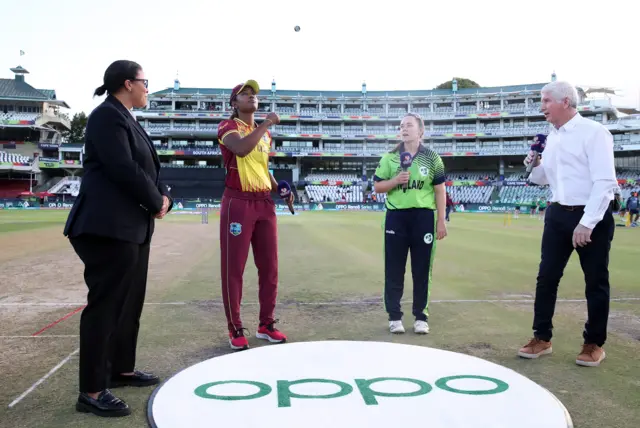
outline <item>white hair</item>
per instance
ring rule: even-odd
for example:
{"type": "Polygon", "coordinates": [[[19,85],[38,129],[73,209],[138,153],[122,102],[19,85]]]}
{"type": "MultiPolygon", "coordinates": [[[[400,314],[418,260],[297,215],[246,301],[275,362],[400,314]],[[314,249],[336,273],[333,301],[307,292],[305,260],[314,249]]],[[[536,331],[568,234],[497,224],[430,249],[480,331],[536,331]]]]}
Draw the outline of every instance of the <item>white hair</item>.
{"type": "Polygon", "coordinates": [[[552,97],[554,101],[562,103],[566,97],[570,106],[571,107],[576,108],[578,104],[578,93],[575,87],[569,83],[564,81],[555,81],[545,85],[542,89],[540,93],[548,93],[552,97]]]}

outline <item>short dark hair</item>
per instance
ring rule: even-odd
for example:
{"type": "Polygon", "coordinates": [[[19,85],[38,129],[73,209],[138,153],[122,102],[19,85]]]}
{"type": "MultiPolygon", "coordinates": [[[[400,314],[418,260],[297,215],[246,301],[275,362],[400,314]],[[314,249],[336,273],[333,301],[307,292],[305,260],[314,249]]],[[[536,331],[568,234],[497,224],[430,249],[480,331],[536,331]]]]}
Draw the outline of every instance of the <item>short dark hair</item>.
{"type": "Polygon", "coordinates": [[[125,60],[117,60],[110,65],[106,70],[103,79],[103,85],[95,89],[94,96],[100,96],[105,93],[112,94],[118,91],[122,87],[124,86],[125,81],[135,79],[137,74],[142,68],[139,64],[133,61],[125,60]]]}

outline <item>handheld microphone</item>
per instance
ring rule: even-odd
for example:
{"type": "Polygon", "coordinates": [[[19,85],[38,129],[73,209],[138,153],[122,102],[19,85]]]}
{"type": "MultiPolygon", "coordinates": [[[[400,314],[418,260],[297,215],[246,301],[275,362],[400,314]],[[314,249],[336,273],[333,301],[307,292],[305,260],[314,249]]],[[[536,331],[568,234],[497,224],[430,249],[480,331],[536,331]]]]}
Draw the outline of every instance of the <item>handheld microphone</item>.
{"type": "Polygon", "coordinates": [[[291,187],[286,181],[282,180],[278,183],[278,193],[282,199],[286,199],[289,209],[293,216],[295,214],[292,200],[290,199],[291,191],[291,187]]]}
{"type": "MultiPolygon", "coordinates": [[[[538,134],[534,137],[537,138],[537,142],[536,142],[530,146],[530,150],[536,152],[538,156],[543,152],[546,144],[546,135],[542,134],[538,134]]],[[[526,169],[525,180],[528,179],[531,173],[536,159],[535,158],[527,165],[526,169]]]]}
{"type": "MultiPolygon", "coordinates": [[[[408,152],[404,152],[400,154],[400,161],[401,167],[403,172],[405,172],[409,169],[412,164],[413,159],[411,154],[408,152]]],[[[403,192],[406,193],[408,185],[408,183],[404,183],[403,188],[403,192]]]]}

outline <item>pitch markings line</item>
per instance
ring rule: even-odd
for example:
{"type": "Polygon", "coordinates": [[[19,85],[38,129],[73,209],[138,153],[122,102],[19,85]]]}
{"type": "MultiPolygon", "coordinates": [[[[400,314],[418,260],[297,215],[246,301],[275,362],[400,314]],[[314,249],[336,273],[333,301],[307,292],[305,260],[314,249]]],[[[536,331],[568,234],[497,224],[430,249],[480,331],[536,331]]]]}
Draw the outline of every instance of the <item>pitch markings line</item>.
{"type": "Polygon", "coordinates": [[[45,381],[51,376],[65,364],[75,355],[79,352],[80,348],[78,348],[75,350],[54,367],[46,374],[36,382],[29,388],[13,401],[8,407],[11,408],[18,404],[21,401],[29,394],[34,391],[37,387],[45,381]]]}

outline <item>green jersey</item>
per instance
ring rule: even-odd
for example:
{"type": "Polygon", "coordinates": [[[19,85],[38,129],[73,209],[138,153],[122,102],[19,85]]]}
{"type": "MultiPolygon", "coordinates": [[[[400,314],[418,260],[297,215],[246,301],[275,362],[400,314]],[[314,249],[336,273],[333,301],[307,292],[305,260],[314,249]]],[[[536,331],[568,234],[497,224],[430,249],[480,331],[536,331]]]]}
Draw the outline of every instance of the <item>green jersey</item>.
{"type": "MultiPolygon", "coordinates": [[[[410,177],[405,193],[402,185],[392,189],[388,192],[385,205],[387,209],[392,210],[398,209],[421,208],[436,209],[434,186],[445,182],[445,171],[442,158],[434,151],[421,145],[413,160],[411,166],[408,170],[410,177]]],[[[384,154],[379,163],[374,176],[374,181],[383,181],[391,179],[401,172],[400,154],[404,151],[402,145],[399,150],[384,154]]]]}

